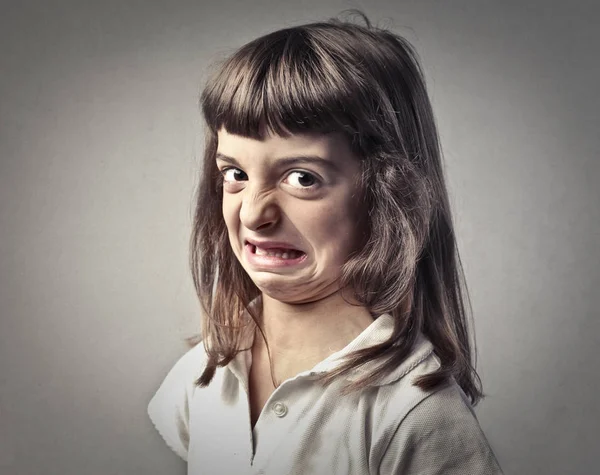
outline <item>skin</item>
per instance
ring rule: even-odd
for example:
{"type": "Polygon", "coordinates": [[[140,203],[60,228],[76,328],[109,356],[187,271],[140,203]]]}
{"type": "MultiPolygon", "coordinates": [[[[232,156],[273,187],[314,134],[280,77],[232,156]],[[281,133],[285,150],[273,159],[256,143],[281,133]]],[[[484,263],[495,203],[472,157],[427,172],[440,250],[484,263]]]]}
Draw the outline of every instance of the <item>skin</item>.
{"type": "MultiPolygon", "coordinates": [[[[312,366],[345,346],[373,322],[373,318],[367,309],[353,303],[350,293],[339,287],[340,269],[346,258],[356,247],[359,239],[357,224],[361,209],[357,199],[358,191],[359,161],[352,153],[346,140],[340,135],[294,135],[288,138],[272,135],[261,141],[232,134],[223,129],[218,132],[217,166],[223,175],[223,214],[233,252],[247,273],[263,294],[263,309],[261,325],[266,335],[278,378],[282,380],[312,366]],[[267,269],[254,267],[245,256],[244,242],[247,238],[289,242],[306,253],[306,259],[299,265],[286,268],[267,269]],[[316,156],[328,163],[300,163],[282,164],[282,159],[296,156],[316,156]]],[[[255,338],[255,356],[263,356],[262,339],[255,338]]]]}

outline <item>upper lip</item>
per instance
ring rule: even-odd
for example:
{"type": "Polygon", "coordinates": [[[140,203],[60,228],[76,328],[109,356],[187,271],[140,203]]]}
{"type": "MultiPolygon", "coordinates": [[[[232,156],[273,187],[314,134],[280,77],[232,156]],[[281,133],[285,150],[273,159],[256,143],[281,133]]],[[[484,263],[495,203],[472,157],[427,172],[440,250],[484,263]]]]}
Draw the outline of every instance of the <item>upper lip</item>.
{"type": "Polygon", "coordinates": [[[260,240],[246,239],[245,242],[262,249],[271,249],[275,248],[282,249],[301,250],[293,244],[281,241],[264,241],[260,240]]]}

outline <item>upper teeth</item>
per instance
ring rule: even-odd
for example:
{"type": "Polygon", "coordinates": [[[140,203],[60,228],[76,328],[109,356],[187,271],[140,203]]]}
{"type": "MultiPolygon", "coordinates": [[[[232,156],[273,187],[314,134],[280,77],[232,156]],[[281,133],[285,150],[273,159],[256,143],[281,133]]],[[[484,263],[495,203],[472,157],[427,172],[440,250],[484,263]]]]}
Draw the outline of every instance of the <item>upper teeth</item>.
{"type": "Polygon", "coordinates": [[[255,247],[255,255],[264,255],[277,257],[281,258],[286,259],[297,256],[298,251],[293,250],[285,251],[278,251],[268,250],[262,249],[258,247],[255,247]]]}

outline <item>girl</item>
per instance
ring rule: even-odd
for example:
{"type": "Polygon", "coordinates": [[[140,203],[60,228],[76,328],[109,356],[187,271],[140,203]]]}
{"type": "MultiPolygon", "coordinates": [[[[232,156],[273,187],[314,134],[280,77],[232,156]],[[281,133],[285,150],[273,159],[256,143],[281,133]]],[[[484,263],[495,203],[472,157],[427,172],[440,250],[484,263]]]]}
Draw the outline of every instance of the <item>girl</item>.
{"type": "Polygon", "coordinates": [[[465,311],[460,262],[456,247],[435,122],[416,54],[408,42],[394,33],[372,26],[363,14],[365,26],[334,20],[279,30],[246,44],[222,64],[203,90],[201,105],[206,124],[206,145],[191,242],[192,273],[203,311],[202,344],[197,344],[175,364],[149,405],[149,415],[168,445],[188,462],[189,474],[311,474],[318,475],[381,474],[498,474],[502,472],[471,408],[484,396],[474,367],[465,311]]]}

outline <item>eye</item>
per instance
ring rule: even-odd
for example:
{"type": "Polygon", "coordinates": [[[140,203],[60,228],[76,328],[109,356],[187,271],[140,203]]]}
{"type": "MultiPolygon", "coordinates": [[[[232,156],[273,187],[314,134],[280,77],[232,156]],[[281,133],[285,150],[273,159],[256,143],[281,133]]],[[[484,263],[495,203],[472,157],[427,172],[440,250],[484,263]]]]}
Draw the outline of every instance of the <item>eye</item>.
{"type": "MultiPolygon", "coordinates": [[[[303,171],[292,171],[287,175],[286,180],[292,187],[302,190],[313,190],[320,184],[320,180],[316,176],[311,173],[303,171]]],[[[230,184],[239,183],[248,180],[248,175],[240,169],[235,167],[226,167],[220,170],[224,182],[230,184]]]]}
{"type": "Polygon", "coordinates": [[[237,168],[232,167],[228,167],[221,170],[221,173],[225,182],[231,183],[240,181],[247,180],[247,175],[241,170],[237,168]]]}
{"type": "Polygon", "coordinates": [[[319,180],[313,175],[307,172],[301,171],[294,171],[289,174],[287,179],[291,185],[298,188],[304,189],[315,188],[319,184],[319,180]]]}

